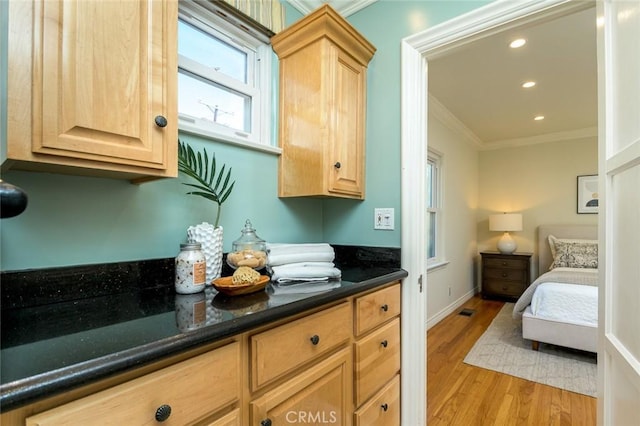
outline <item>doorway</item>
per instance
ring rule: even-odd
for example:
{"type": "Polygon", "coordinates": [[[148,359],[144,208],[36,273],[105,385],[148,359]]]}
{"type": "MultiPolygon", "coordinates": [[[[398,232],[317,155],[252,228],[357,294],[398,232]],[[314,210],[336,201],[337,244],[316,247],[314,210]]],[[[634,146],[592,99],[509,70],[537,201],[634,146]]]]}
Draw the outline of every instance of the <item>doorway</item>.
{"type": "MultiPolygon", "coordinates": [[[[404,282],[408,284],[403,290],[403,313],[414,322],[424,320],[419,324],[403,324],[402,341],[412,341],[412,351],[405,359],[403,350],[403,365],[409,365],[415,374],[403,379],[401,394],[423,397],[424,393],[415,391],[426,389],[426,367],[418,365],[426,360],[426,293],[422,290],[428,285],[426,274],[426,243],[424,239],[426,227],[425,205],[426,201],[426,163],[428,142],[425,120],[428,115],[428,65],[429,61],[478,38],[494,34],[521,25],[550,20],[591,7],[593,3],[577,2],[528,0],[524,2],[496,2],[404,39],[401,48],[402,77],[401,100],[401,128],[402,146],[401,151],[402,173],[402,265],[410,274],[404,282]],[[414,96],[417,92],[424,96],[414,96]]],[[[425,424],[426,410],[418,408],[421,402],[403,399],[402,417],[411,424],[425,424]]]]}

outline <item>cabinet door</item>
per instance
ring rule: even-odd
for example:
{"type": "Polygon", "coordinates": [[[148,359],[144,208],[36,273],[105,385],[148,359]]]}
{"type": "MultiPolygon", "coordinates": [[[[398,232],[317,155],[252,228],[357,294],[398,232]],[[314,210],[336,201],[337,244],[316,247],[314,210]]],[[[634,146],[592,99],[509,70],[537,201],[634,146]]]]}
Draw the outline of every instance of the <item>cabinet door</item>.
{"type": "Polygon", "coordinates": [[[329,132],[330,164],[326,165],[330,168],[328,187],[330,192],[353,196],[357,198],[364,198],[364,132],[366,96],[364,87],[366,75],[366,68],[357,62],[353,58],[337,47],[333,46],[332,50],[334,79],[328,83],[333,96],[329,103],[332,107],[333,120],[330,124],[333,130],[329,132]]]}
{"type": "Polygon", "coordinates": [[[32,153],[158,170],[170,169],[168,174],[175,176],[175,150],[177,137],[176,106],[177,69],[176,65],[177,1],[97,1],[76,0],[34,2],[33,53],[32,153]]]}
{"type": "Polygon", "coordinates": [[[348,349],[344,349],[308,369],[295,378],[279,386],[251,403],[251,425],[269,424],[274,425],[301,424],[326,424],[351,425],[352,415],[351,395],[352,391],[352,382],[351,353],[348,349]]]}

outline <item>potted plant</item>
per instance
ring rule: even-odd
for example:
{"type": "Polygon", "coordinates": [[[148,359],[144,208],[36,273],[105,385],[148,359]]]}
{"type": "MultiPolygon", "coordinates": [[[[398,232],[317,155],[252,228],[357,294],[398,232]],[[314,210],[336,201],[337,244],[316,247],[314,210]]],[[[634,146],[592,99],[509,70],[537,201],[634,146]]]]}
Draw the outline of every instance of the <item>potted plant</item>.
{"type": "Polygon", "coordinates": [[[213,225],[206,222],[187,228],[188,241],[200,243],[206,259],[207,281],[209,283],[220,276],[221,272],[223,252],[223,229],[219,224],[222,205],[229,197],[236,182],[231,182],[231,168],[227,169],[224,163],[218,172],[214,153],[210,158],[205,148],[197,153],[186,143],[178,140],[178,170],[192,179],[196,183],[186,182],[182,183],[194,189],[186,194],[200,196],[213,202],[217,205],[215,220],[213,225]]]}

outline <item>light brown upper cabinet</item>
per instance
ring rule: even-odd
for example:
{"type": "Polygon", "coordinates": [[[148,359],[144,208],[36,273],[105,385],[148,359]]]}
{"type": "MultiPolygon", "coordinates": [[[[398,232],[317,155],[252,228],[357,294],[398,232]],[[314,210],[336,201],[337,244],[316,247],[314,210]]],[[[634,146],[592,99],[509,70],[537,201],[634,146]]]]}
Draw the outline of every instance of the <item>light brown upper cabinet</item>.
{"type": "Polygon", "coordinates": [[[2,168],[11,168],[121,178],[140,181],[156,177],[177,177],[177,36],[178,2],[173,0],[116,2],[78,0],[74,1],[16,1],[9,4],[8,100],[7,159],[2,168]]]}
{"type": "Polygon", "coordinates": [[[326,4],[272,38],[272,46],[280,60],[279,138],[282,151],[279,161],[279,197],[322,196],[364,199],[365,189],[365,140],[366,76],[367,66],[376,49],[333,9],[326,4]]]}

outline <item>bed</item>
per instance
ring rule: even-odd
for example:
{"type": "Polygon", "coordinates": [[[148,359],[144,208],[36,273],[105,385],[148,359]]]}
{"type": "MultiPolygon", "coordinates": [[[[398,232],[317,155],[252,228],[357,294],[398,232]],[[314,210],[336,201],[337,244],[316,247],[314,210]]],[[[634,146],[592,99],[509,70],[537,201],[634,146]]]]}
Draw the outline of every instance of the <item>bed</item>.
{"type": "Polygon", "coordinates": [[[523,338],[531,340],[533,349],[537,351],[541,342],[592,352],[597,352],[598,277],[597,262],[597,226],[583,225],[547,225],[538,227],[538,277],[527,289],[515,304],[513,314],[514,318],[522,317],[523,338]]]}

